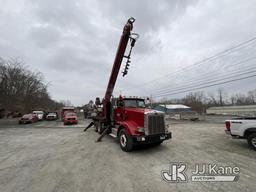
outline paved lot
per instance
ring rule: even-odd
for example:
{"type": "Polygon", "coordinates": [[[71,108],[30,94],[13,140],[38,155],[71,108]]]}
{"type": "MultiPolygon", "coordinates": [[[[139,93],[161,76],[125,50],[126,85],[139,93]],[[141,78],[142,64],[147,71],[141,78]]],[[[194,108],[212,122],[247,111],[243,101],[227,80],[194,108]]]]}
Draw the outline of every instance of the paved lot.
{"type": "Polygon", "coordinates": [[[256,152],[249,149],[245,140],[234,140],[223,133],[223,124],[207,122],[170,122],[173,135],[173,139],[166,142],[160,146],[147,148],[140,148],[130,153],[123,152],[119,147],[118,143],[108,136],[103,139],[103,142],[94,143],[98,136],[92,129],[83,134],[83,126],[89,122],[81,121],[79,125],[63,127],[61,122],[40,122],[30,125],[17,125],[15,120],[7,123],[0,119],[0,192],[7,192],[26,191],[24,192],[47,191],[109,191],[113,192],[126,191],[217,191],[255,191],[256,183],[256,152]],[[240,177],[238,182],[216,182],[210,183],[204,182],[172,183],[166,183],[161,178],[161,170],[169,170],[169,162],[186,162],[189,166],[188,170],[192,170],[196,163],[215,163],[223,166],[228,165],[240,167],[240,177]]]}

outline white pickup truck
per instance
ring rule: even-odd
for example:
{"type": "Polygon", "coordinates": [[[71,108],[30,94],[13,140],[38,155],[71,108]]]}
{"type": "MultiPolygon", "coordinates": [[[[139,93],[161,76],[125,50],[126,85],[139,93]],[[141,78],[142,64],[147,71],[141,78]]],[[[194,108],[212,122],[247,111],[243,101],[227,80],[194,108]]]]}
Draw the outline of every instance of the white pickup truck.
{"type": "Polygon", "coordinates": [[[248,117],[250,118],[237,118],[225,121],[225,125],[226,127],[225,132],[235,138],[247,139],[249,146],[255,150],[256,150],[256,120],[255,116],[254,118],[248,117]]]}

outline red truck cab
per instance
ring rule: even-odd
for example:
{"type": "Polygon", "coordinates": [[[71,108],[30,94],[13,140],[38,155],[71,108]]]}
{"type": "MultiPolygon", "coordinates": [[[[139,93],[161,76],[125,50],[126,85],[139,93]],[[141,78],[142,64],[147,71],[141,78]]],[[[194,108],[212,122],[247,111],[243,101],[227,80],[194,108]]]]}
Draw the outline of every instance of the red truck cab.
{"type": "Polygon", "coordinates": [[[61,110],[61,115],[62,121],[64,118],[64,116],[66,112],[75,112],[75,108],[71,106],[65,106],[67,107],[63,107],[61,110]]]}
{"type": "MultiPolygon", "coordinates": [[[[125,151],[132,151],[133,146],[137,145],[146,144],[161,144],[165,140],[172,138],[171,132],[168,131],[168,127],[165,123],[164,113],[162,112],[147,108],[146,107],[144,99],[138,98],[132,97],[134,98],[116,98],[112,99],[111,103],[111,107],[110,118],[112,123],[111,128],[109,135],[113,137],[118,139],[120,144],[121,149],[125,151]]],[[[101,133],[104,128],[104,123],[95,123],[96,132],[97,131],[101,133]]]]}

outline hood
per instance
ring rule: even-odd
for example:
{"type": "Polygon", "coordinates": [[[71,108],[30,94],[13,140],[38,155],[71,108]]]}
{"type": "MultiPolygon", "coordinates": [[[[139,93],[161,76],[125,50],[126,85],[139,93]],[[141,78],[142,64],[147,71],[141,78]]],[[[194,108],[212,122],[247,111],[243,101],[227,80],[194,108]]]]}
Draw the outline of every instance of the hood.
{"type": "Polygon", "coordinates": [[[160,114],[159,113],[163,114],[163,112],[157,111],[152,109],[142,108],[125,108],[125,113],[128,117],[128,120],[131,120],[135,122],[138,126],[143,127],[144,125],[144,115],[147,114],[152,113],[156,113],[160,114]]]}

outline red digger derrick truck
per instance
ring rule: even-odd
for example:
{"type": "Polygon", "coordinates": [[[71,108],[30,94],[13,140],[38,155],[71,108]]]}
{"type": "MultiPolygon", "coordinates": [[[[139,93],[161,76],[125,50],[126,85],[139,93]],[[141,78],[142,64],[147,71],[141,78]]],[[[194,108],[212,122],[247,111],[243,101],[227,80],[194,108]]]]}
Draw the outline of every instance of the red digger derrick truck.
{"type": "Polygon", "coordinates": [[[117,98],[113,98],[112,95],[118,75],[123,58],[127,59],[125,68],[123,72],[123,76],[127,75],[132,50],[138,37],[138,34],[132,32],[135,19],[131,17],[124,26],[123,30],[115,58],[112,70],[105,95],[101,103],[98,97],[95,103],[98,107],[97,116],[93,118],[93,120],[84,130],[84,131],[93,126],[95,127],[95,131],[101,134],[97,141],[101,141],[104,136],[108,134],[113,137],[119,140],[120,146],[122,150],[127,152],[132,150],[135,145],[146,144],[161,144],[163,141],[171,138],[171,132],[168,131],[168,127],[165,123],[164,113],[147,108],[146,109],[145,100],[140,98],[127,98],[120,96],[117,98]],[[130,49],[128,55],[125,57],[125,51],[130,40],[130,49]]]}

